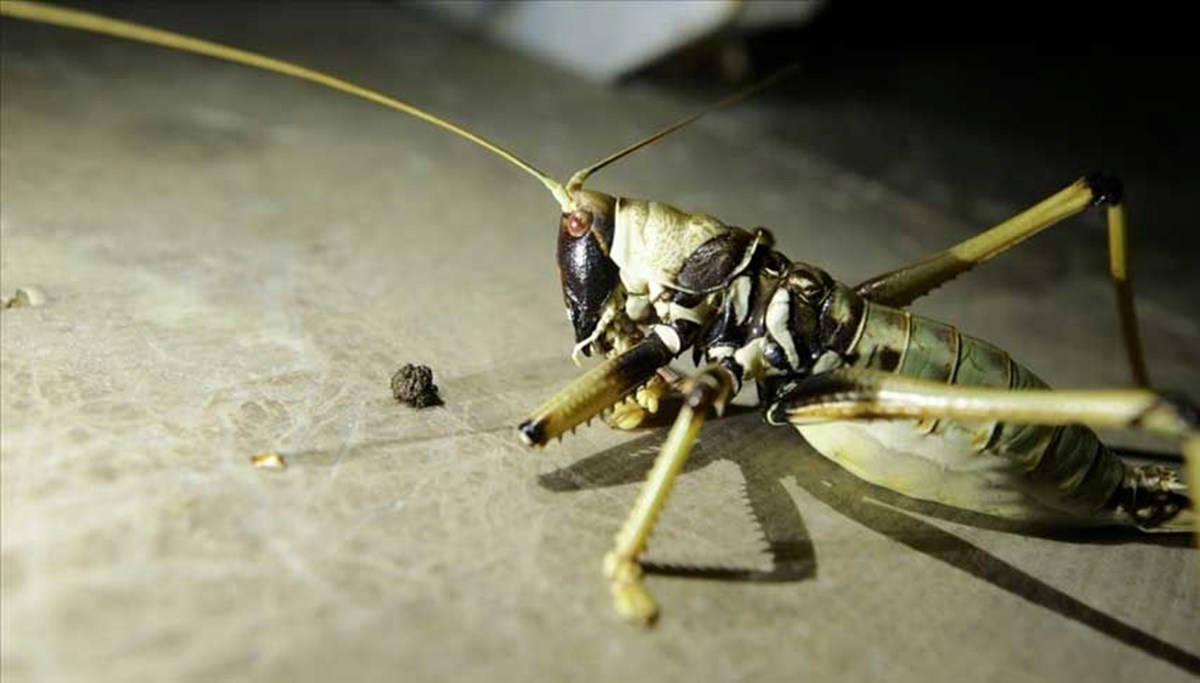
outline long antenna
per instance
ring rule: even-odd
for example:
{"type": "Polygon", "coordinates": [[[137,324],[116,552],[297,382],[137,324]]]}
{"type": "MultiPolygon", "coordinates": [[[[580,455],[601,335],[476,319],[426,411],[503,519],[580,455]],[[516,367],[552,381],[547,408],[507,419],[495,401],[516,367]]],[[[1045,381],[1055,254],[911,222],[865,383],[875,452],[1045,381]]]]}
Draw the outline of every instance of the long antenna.
{"type": "Polygon", "coordinates": [[[406,113],[471,141],[496,154],[541,181],[565,208],[569,202],[569,197],[563,186],[538,169],[502,147],[461,127],[409,104],[339,78],[278,59],[200,39],[85,12],[62,8],[38,2],[0,1],[0,15],[18,19],[92,32],[208,56],[273,72],[312,82],[406,113]]]}
{"type": "Polygon", "coordinates": [[[792,64],[739,92],[729,96],[677,122],[673,123],[648,137],[632,144],[575,173],[567,183],[566,190],[570,193],[581,188],[585,180],[597,171],[626,156],[645,147],[715,111],[746,99],[796,72],[799,68],[799,64],[792,64]]]}

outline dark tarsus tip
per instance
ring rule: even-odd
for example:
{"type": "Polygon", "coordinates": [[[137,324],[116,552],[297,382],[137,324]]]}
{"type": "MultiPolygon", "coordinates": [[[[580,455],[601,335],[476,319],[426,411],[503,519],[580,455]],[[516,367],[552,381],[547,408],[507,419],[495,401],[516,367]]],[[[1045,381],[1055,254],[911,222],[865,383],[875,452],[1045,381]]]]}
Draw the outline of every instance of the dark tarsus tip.
{"type": "Polygon", "coordinates": [[[1100,171],[1096,171],[1085,176],[1084,181],[1093,192],[1093,205],[1116,205],[1121,204],[1124,198],[1124,189],[1123,182],[1118,178],[1100,171]]]}
{"type": "Polygon", "coordinates": [[[545,434],[544,425],[531,419],[521,423],[518,429],[529,445],[543,445],[545,442],[545,434]]]}

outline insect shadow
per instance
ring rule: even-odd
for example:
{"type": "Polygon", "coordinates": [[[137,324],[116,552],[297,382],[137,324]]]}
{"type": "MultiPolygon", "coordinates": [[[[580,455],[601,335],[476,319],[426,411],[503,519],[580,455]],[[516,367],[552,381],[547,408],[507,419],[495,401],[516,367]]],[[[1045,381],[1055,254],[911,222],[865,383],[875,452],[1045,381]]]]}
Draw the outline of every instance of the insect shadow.
{"type": "MultiPolygon", "coordinates": [[[[798,581],[816,577],[817,555],[796,504],[783,485],[789,479],[825,505],[864,526],[914,550],[1191,673],[1200,674],[1200,657],[1090,606],[978,546],[913,515],[922,515],[985,528],[1037,536],[1072,543],[1190,545],[1190,538],[1183,534],[1153,535],[1116,529],[1099,529],[1067,533],[989,517],[909,498],[862,481],[814,451],[793,429],[763,429],[756,414],[730,416],[720,422],[725,429],[711,431],[690,457],[684,471],[697,471],[720,459],[736,464],[742,473],[750,508],[764,534],[773,563],[772,569],[681,567],[644,562],[646,572],[684,577],[748,581],[798,581]],[[787,457],[768,457],[784,451],[787,457]]],[[[540,476],[539,485],[555,493],[594,489],[644,482],[665,434],[655,431],[540,476]]]]}

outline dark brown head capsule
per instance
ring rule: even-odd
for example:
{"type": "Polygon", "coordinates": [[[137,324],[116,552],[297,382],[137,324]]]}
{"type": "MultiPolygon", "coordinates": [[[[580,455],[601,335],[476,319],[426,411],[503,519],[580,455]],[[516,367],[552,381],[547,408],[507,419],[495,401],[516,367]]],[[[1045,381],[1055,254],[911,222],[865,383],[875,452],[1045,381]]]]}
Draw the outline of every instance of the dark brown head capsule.
{"type": "MultiPolygon", "coordinates": [[[[614,233],[615,201],[610,195],[578,189],[572,198],[572,208],[561,215],[557,253],[558,269],[564,292],[564,299],[575,333],[575,340],[578,345],[593,336],[604,306],[619,282],[619,269],[609,256],[614,233]]],[[[582,352],[589,354],[589,350],[585,347],[582,352]]]]}

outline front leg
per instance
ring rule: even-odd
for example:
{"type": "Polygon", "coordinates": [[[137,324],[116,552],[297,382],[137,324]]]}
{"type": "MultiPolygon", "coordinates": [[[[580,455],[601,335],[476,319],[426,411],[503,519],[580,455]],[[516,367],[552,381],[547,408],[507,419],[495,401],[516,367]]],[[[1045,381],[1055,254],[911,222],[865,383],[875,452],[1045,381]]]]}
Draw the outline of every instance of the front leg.
{"type": "Polygon", "coordinates": [[[549,399],[517,428],[526,445],[539,447],[610,408],[655,376],[657,371],[671,361],[676,352],[657,335],[652,334],[628,350],[608,360],[579,377],[549,399]]]}
{"type": "MultiPolygon", "coordinates": [[[[688,320],[679,320],[669,324],[655,325],[646,337],[631,348],[611,358],[578,378],[539,407],[530,418],[518,427],[526,445],[540,446],[620,403],[623,399],[652,380],[659,371],[671,372],[666,367],[671,360],[693,344],[700,326],[688,320]]],[[[652,400],[656,409],[658,400],[670,387],[655,387],[638,397],[649,405],[652,400]]],[[[639,424],[644,415],[636,416],[639,424]]]]}

